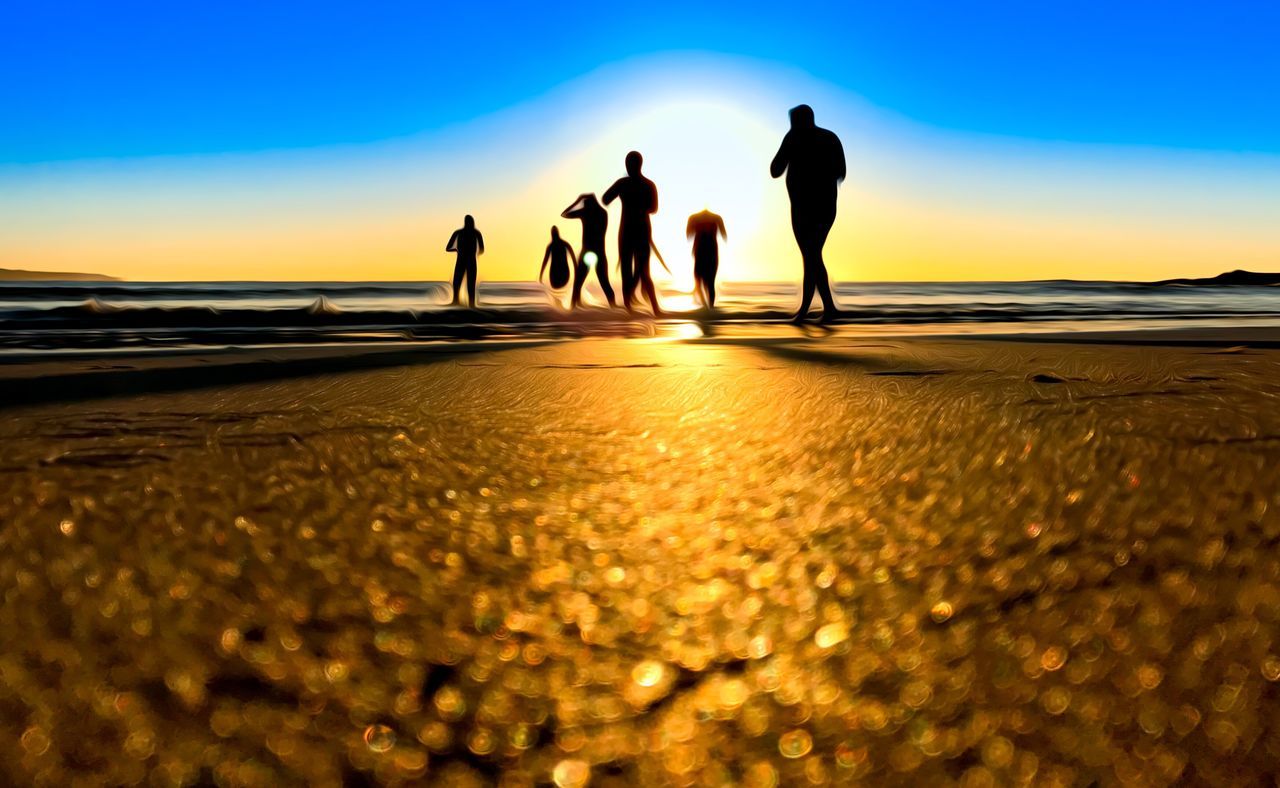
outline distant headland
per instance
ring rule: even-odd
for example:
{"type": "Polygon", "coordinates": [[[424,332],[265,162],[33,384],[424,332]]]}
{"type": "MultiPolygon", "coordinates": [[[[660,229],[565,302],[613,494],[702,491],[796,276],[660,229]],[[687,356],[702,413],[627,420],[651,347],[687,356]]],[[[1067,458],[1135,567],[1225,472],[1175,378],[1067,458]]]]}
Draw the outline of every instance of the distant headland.
{"type": "Polygon", "coordinates": [[[0,268],[0,281],[122,281],[117,278],[101,274],[68,272],[47,272],[0,268]]]}
{"type": "Polygon", "coordinates": [[[1157,285],[1217,286],[1273,286],[1280,285],[1280,273],[1252,272],[1238,269],[1212,277],[1202,278],[1182,278],[1156,281],[1150,284],[1157,285]]]}

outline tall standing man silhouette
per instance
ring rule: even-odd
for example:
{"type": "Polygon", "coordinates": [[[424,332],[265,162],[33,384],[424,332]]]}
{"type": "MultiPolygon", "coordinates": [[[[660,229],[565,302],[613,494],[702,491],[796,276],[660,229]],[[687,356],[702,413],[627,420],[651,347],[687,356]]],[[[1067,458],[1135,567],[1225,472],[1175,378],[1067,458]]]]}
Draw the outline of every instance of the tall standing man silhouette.
{"type": "Polygon", "coordinates": [[[631,151],[626,155],[625,164],[628,174],[614,183],[602,196],[605,206],[620,198],[623,204],[619,231],[619,252],[624,306],[631,312],[636,286],[642,286],[656,317],[662,314],[649,268],[652,233],[650,216],[658,210],[658,198],[655,184],[641,174],[643,159],[639,152],[631,151]]]}
{"type": "Polygon", "coordinates": [[[790,110],[791,126],[771,164],[771,176],[776,179],[786,173],[786,182],[791,204],[791,219],[794,234],[802,256],[804,271],[802,302],[794,320],[799,323],[806,318],[815,290],[823,300],[823,321],[834,319],[839,314],[831,292],[829,277],[822,255],[823,248],[836,216],[838,185],[846,176],[846,167],[842,144],[833,132],[816,126],[812,108],[802,104],[790,110]]]}
{"type": "Polygon", "coordinates": [[[456,260],[452,283],[453,294],[452,305],[458,305],[460,300],[460,289],[464,275],[468,281],[468,305],[474,309],[476,297],[477,254],[484,254],[484,243],[482,234],[476,229],[474,218],[467,214],[464,219],[464,227],[454,231],[449,240],[445,251],[456,253],[456,260]]]}

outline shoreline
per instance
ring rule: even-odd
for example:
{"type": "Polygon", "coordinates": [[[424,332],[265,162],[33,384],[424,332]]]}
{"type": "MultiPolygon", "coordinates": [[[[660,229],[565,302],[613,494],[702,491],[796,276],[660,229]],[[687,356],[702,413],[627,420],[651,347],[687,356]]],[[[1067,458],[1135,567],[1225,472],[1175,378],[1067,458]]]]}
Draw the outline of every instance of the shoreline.
{"type": "Polygon", "coordinates": [[[695,321],[665,320],[666,332],[629,338],[605,336],[541,337],[439,341],[359,342],[309,345],[124,349],[116,348],[97,351],[22,352],[0,353],[0,408],[164,391],[203,388],[305,376],[429,363],[480,353],[586,341],[653,341],[690,344],[731,342],[745,347],[795,343],[819,349],[825,345],[869,342],[968,342],[1185,348],[1280,349],[1280,326],[1228,327],[1133,328],[1126,330],[1044,330],[1018,333],[1004,332],[951,333],[948,326],[935,326],[928,332],[902,332],[890,327],[794,325],[753,323],[738,326],[739,332],[672,331],[683,326],[698,325],[695,321]]]}

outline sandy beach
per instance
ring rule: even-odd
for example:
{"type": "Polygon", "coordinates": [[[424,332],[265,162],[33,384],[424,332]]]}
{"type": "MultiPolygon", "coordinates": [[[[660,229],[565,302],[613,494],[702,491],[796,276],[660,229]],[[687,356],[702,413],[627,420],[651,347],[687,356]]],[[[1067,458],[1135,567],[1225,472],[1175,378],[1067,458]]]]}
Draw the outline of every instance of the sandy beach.
{"type": "Polygon", "coordinates": [[[0,364],[0,588],[0,782],[17,785],[182,784],[722,785],[1271,784],[1280,761],[1280,367],[1276,330],[950,338],[777,328],[768,332],[383,349],[324,349],[0,364]]]}

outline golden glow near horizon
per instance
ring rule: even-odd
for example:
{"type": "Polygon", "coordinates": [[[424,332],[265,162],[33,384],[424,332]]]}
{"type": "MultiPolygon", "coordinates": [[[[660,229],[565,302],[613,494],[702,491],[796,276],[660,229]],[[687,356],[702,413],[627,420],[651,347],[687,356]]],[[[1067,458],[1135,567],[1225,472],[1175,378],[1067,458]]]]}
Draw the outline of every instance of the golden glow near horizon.
{"type": "MultiPolygon", "coordinates": [[[[967,139],[885,119],[847,95],[812,81],[727,69],[702,82],[669,68],[604,71],[578,85],[436,137],[330,150],[144,160],[127,163],[71,163],[0,172],[0,267],[98,272],[136,280],[186,279],[444,280],[453,267],[443,244],[466,212],[475,215],[488,245],[479,272],[487,280],[534,280],[553,223],[576,247],[581,228],[558,214],[584,190],[600,194],[622,173],[626,151],[640,149],[661,197],[654,238],[674,274],[668,279],[654,260],[657,276],[685,289],[691,285],[691,262],[684,228],[687,215],[707,207],[725,216],[729,237],[722,249],[722,279],[770,281],[799,279],[799,257],[792,240],[785,186],[768,176],[768,165],[786,128],[787,107],[804,99],[816,105],[819,123],[842,135],[850,167],[826,256],[833,277],[841,280],[1144,279],[1214,274],[1230,268],[1280,268],[1280,230],[1261,206],[1280,193],[1280,163],[1273,157],[1120,150],[967,139]]],[[[610,265],[618,215],[611,207],[610,265]]]]}

